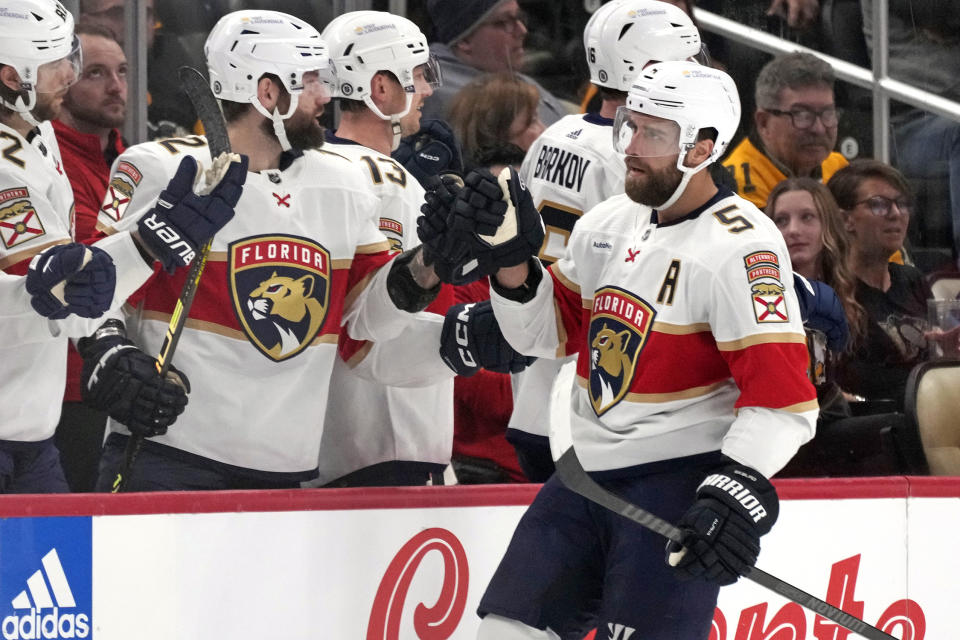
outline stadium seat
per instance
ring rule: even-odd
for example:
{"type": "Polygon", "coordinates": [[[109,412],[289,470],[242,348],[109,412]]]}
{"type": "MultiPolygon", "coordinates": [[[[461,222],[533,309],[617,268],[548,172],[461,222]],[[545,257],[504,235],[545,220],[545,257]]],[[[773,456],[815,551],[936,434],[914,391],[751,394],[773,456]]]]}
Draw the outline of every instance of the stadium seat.
{"type": "Polygon", "coordinates": [[[960,274],[933,274],[933,276],[929,281],[929,283],[935,299],[956,299],[960,293],[960,274]]]}
{"type": "Polygon", "coordinates": [[[940,360],[919,364],[912,370],[906,386],[905,407],[908,418],[915,427],[932,475],[960,475],[960,395],[957,391],[960,387],[960,361],[940,360]]]}

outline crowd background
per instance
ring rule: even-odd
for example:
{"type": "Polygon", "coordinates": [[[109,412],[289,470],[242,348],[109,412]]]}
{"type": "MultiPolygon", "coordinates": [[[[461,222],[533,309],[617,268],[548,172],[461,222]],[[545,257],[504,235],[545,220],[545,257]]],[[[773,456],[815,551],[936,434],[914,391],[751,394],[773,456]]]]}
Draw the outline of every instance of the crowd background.
{"type": "MultiPolygon", "coordinates": [[[[220,16],[239,9],[278,9],[308,21],[320,29],[343,11],[369,9],[404,14],[421,28],[432,44],[447,37],[434,21],[440,4],[459,0],[384,0],[319,2],[315,0],[286,0],[280,3],[252,0],[84,0],[64,3],[83,24],[95,24],[114,33],[129,62],[127,117],[122,129],[127,144],[202,131],[176,80],[176,69],[184,64],[204,69],[203,42],[220,16]],[[138,14],[146,23],[147,39],[124,42],[125,33],[135,27],[138,14]],[[146,83],[136,76],[137,62],[143,60],[148,73],[146,83]],[[144,95],[132,90],[136,86],[147,86],[144,95]],[[146,118],[134,117],[140,109],[146,118]]],[[[519,0],[520,17],[497,27],[522,41],[525,52],[519,69],[508,60],[497,76],[481,76],[464,86],[460,111],[448,117],[463,146],[465,167],[521,163],[524,151],[558,106],[570,114],[589,109],[591,95],[582,34],[592,12],[603,3],[598,0],[519,0]],[[510,133],[492,150],[521,152],[516,156],[477,155],[476,140],[483,140],[483,123],[471,122],[462,105],[482,111],[474,94],[497,82],[520,82],[533,100],[520,114],[508,113],[506,123],[520,123],[517,130],[495,124],[493,130],[510,133]],[[539,95],[540,114],[534,109],[539,95]]],[[[913,290],[929,297],[929,285],[939,279],[958,277],[960,235],[960,167],[960,123],[896,101],[891,101],[889,157],[894,173],[884,174],[885,181],[897,187],[891,199],[909,200],[909,221],[894,260],[919,274],[913,290]]],[[[718,0],[679,0],[670,2],[697,18],[697,8],[864,68],[870,67],[874,50],[872,4],[866,0],[750,0],[735,3],[718,0]]],[[[785,472],[794,475],[844,475],[894,473],[922,470],[922,464],[907,464],[902,450],[895,461],[889,452],[903,446],[903,439],[884,452],[874,435],[881,432],[888,440],[911,428],[904,417],[903,392],[908,365],[896,389],[881,389],[871,400],[893,400],[865,408],[857,405],[865,394],[848,393],[855,407],[841,407],[837,423],[857,426],[840,433],[821,423],[821,436],[785,472]],[[882,417],[862,420],[864,413],[882,417]]],[[[890,0],[889,33],[890,77],[953,100],[960,99],[960,18],[941,3],[924,0],[890,0]]],[[[837,113],[835,151],[849,162],[885,156],[874,141],[873,103],[870,91],[838,80],[833,87],[837,113]]],[[[755,80],[774,56],[712,33],[699,25],[711,63],[726,70],[738,83],[744,114],[730,150],[752,133],[755,80]]],[[[832,200],[816,195],[820,218],[857,207],[858,201],[841,202],[835,189],[832,200]]],[[[524,478],[516,464],[501,461],[489,478],[518,481],[524,478]]],[[[841,295],[845,306],[858,308],[854,335],[865,332],[862,306],[855,305],[848,281],[841,295]]],[[[504,374],[489,374],[489,382],[506,404],[498,408],[510,414],[504,374]]],[[[69,472],[70,449],[81,446],[58,439],[69,472]]],[[[481,455],[469,447],[460,457],[473,464],[481,455]]],[[[503,415],[493,417],[496,432],[505,427],[503,415]]],[[[336,125],[337,111],[330,110],[328,126],[336,125]]],[[[459,442],[472,442],[468,434],[459,434],[459,442]]],[[[823,224],[837,233],[837,221],[823,224]]],[[[89,460],[89,437],[83,458],[89,460]]],[[[918,353],[910,366],[926,357],[918,353]]],[[[797,188],[817,192],[814,187],[801,185],[797,188]]]]}

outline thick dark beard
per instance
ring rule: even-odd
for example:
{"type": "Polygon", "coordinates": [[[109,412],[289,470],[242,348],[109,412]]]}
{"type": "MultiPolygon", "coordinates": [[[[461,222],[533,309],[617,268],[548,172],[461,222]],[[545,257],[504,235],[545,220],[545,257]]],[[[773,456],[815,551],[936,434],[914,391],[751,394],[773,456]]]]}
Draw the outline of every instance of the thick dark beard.
{"type": "MultiPolygon", "coordinates": [[[[309,122],[297,124],[291,124],[289,120],[285,121],[284,126],[287,139],[292,149],[301,150],[318,149],[323,145],[325,137],[325,128],[312,118],[309,122]]],[[[262,125],[264,132],[271,136],[274,136],[274,129],[273,120],[264,120],[262,125]]]]}
{"type": "Polygon", "coordinates": [[[683,173],[673,165],[655,172],[648,172],[645,177],[637,178],[627,177],[625,183],[625,192],[632,200],[644,205],[656,208],[665,203],[674,193],[682,181],[683,173]]]}
{"type": "Polygon", "coordinates": [[[38,122],[42,122],[55,119],[59,116],[63,106],[62,102],[56,109],[53,105],[52,101],[41,102],[38,97],[37,103],[30,112],[34,119],[38,122]]]}

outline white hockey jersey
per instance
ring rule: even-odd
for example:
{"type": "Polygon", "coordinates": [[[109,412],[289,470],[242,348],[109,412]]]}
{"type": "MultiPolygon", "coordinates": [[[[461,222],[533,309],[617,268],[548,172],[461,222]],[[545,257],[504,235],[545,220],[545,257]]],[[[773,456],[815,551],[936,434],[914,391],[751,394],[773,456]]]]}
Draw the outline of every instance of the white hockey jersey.
{"type": "MultiPolygon", "coordinates": [[[[50,246],[72,242],[73,220],[73,192],[62,166],[60,152],[51,125],[45,121],[25,138],[12,128],[0,124],[0,142],[3,158],[0,162],[0,270],[6,272],[0,292],[0,325],[4,338],[0,351],[0,379],[3,385],[0,406],[0,440],[37,441],[52,437],[59,420],[66,378],[67,338],[91,334],[104,320],[72,317],[57,321],[48,320],[34,312],[23,286],[23,277],[33,256],[50,246]]],[[[111,254],[118,272],[117,292],[113,305],[118,308],[123,300],[152,273],[137,251],[128,233],[96,244],[111,254]]]]}
{"type": "MultiPolygon", "coordinates": [[[[152,440],[255,475],[287,480],[307,480],[315,475],[330,378],[342,323],[355,339],[388,339],[402,332],[412,316],[395,308],[385,292],[385,264],[393,255],[378,228],[377,203],[359,169],[345,157],[321,150],[285,155],[282,169],[248,174],[234,218],[215,236],[210,256],[172,363],[189,377],[192,388],[186,410],[166,434],[152,440]]],[[[111,187],[97,224],[109,232],[130,228],[154,203],[186,153],[205,166],[210,166],[209,150],[200,136],[136,144],[114,162],[111,187]]],[[[181,269],[174,277],[160,271],[131,302],[136,305],[127,329],[146,353],[157,353],[186,274],[181,269]]],[[[126,431],[111,420],[111,430],[126,431]]]]}
{"type": "Polygon", "coordinates": [[[494,309],[504,334],[520,352],[546,356],[577,354],[577,377],[571,396],[571,434],[579,456],[588,471],[619,470],[642,464],[717,450],[770,476],[782,467],[803,443],[813,436],[817,414],[816,394],[806,375],[807,355],[799,308],[793,291],[790,260],[781,236],[770,220],[750,203],[722,188],[704,207],[675,222],[658,225],[650,208],[634,203],[626,195],[616,196],[589,211],[576,225],[565,256],[549,268],[532,301],[521,305],[492,293],[494,309]]]}
{"type": "MultiPolygon", "coordinates": [[[[438,356],[445,309],[453,302],[450,287],[444,286],[440,296],[426,311],[418,313],[414,321],[399,337],[392,340],[365,343],[341,338],[341,357],[334,364],[319,460],[319,476],[315,484],[322,485],[365,467],[388,461],[404,461],[448,464],[452,453],[453,429],[453,373],[438,356]]],[[[380,229],[395,250],[403,251],[420,245],[415,226],[424,198],[424,189],[401,165],[389,156],[345,139],[330,136],[323,149],[349,157],[366,175],[369,187],[379,200],[378,215],[380,229]]]]}
{"type": "MultiPolygon", "coordinates": [[[[529,189],[544,222],[545,236],[539,256],[546,266],[552,264],[563,254],[574,225],[583,214],[601,202],[624,191],[625,167],[622,154],[617,153],[612,144],[612,120],[595,114],[566,116],[546,129],[528,150],[520,170],[520,175],[529,189]]],[[[508,428],[544,437],[548,435],[551,389],[560,367],[571,358],[552,359],[540,358],[524,371],[512,375],[514,406],[508,428]]]]}

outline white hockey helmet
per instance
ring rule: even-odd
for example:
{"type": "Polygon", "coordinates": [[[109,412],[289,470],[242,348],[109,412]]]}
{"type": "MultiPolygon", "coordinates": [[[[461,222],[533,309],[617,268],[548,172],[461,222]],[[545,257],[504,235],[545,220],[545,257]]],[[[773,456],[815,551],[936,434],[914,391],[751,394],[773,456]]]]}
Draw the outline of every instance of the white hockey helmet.
{"type": "Polygon", "coordinates": [[[701,54],[702,45],[699,33],[689,16],[681,9],[671,4],[657,0],[612,0],[599,8],[591,17],[584,30],[584,43],[591,83],[623,92],[629,90],[633,78],[648,64],[653,61],[686,60],[701,54]]]}
{"type": "Polygon", "coordinates": [[[266,117],[273,119],[278,136],[286,146],[281,121],[291,116],[296,110],[299,98],[305,92],[320,91],[329,98],[335,95],[336,79],[327,48],[318,31],[305,21],[281,12],[265,10],[244,10],[230,13],[220,19],[207,37],[204,48],[213,94],[223,100],[251,104],[266,117]],[[290,104],[285,113],[269,113],[256,96],[259,80],[266,74],[272,74],[278,77],[290,95],[290,104]],[[317,72],[317,78],[313,79],[312,72],[317,72]],[[311,74],[306,82],[304,74],[311,74]]]}
{"type": "Polygon", "coordinates": [[[330,48],[330,55],[337,70],[339,97],[354,100],[361,100],[382,119],[399,119],[409,111],[414,94],[424,92],[427,84],[434,89],[441,84],[440,68],[435,58],[430,55],[426,37],[414,23],[403,17],[381,11],[356,11],[340,15],[329,23],[321,35],[330,48]],[[373,76],[382,70],[392,73],[406,92],[406,107],[401,113],[383,114],[373,101],[370,88],[373,76]],[[419,67],[423,71],[422,79],[418,79],[415,72],[419,67]]]}
{"type": "Polygon", "coordinates": [[[635,79],[629,90],[625,105],[618,107],[613,126],[613,143],[616,150],[623,154],[641,157],[654,157],[678,154],[676,166],[684,174],[682,182],[668,201],[660,205],[661,209],[670,206],[680,196],[693,175],[722,156],[735,133],[740,120],[741,106],[735,82],[725,72],[689,61],[667,61],[653,64],[642,71],[635,79]],[[692,168],[684,164],[687,152],[695,146],[700,130],[713,128],[717,133],[711,156],[692,168]]]}
{"type": "Polygon", "coordinates": [[[7,0],[0,9],[0,63],[14,67],[20,78],[20,94],[13,102],[0,98],[0,103],[19,113],[32,124],[36,124],[29,112],[36,104],[37,93],[56,93],[68,87],[78,79],[82,68],[82,60],[79,42],[74,33],[74,18],[59,1],[52,0],[7,0]]]}

